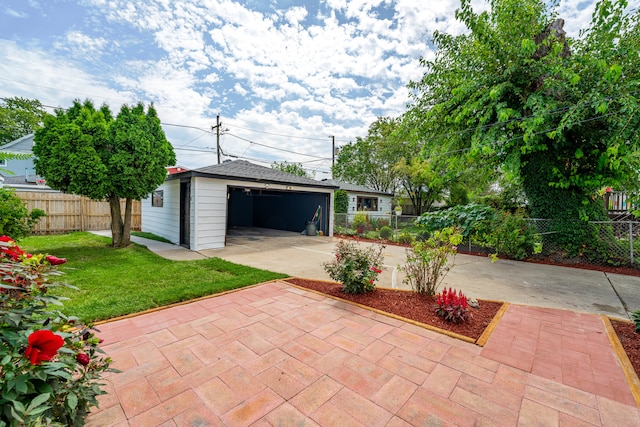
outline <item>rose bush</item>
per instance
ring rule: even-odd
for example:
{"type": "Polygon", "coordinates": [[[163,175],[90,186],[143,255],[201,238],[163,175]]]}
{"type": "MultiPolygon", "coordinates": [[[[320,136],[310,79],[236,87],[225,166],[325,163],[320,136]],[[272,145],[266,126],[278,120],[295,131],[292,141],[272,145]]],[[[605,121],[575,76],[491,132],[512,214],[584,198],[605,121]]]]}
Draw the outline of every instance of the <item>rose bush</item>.
{"type": "Polygon", "coordinates": [[[57,280],[62,274],[56,267],[65,263],[66,259],[41,254],[33,255],[26,253],[9,237],[3,235],[0,239],[0,426],[73,426],[82,425],[90,407],[97,406],[96,396],[103,394],[99,380],[103,373],[114,370],[109,367],[111,360],[103,356],[98,346],[100,340],[94,334],[94,328],[80,324],[76,318],[66,316],[54,307],[61,305],[63,299],[51,294],[49,290],[56,287],[71,286],[57,280]]]}
{"type": "Polygon", "coordinates": [[[373,245],[366,248],[361,247],[358,243],[351,241],[340,241],[336,246],[335,255],[335,259],[329,262],[323,264],[325,270],[332,279],[341,283],[345,292],[357,294],[368,292],[373,290],[378,276],[382,271],[383,255],[384,245],[373,245]]]}

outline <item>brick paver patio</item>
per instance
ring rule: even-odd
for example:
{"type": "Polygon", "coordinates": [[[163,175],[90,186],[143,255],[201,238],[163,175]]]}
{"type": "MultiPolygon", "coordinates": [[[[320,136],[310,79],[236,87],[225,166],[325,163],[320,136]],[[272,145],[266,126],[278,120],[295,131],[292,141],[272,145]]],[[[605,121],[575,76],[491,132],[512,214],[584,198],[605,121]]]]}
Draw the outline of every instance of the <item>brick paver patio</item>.
{"type": "Polygon", "coordinates": [[[484,348],[277,281],[203,300],[101,325],[99,334],[105,341],[103,348],[114,360],[113,366],[123,371],[107,378],[108,394],[100,397],[100,407],[88,419],[88,426],[443,426],[447,425],[552,426],[561,425],[640,426],[640,412],[598,316],[524,306],[510,306],[484,348]]]}

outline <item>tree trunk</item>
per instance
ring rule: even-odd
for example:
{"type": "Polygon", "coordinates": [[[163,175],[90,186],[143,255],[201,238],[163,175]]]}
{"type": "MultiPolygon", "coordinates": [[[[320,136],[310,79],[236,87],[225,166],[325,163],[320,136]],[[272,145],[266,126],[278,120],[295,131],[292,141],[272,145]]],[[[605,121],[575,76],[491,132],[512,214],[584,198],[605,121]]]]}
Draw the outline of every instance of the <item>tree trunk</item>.
{"type": "Polygon", "coordinates": [[[110,195],[109,200],[111,215],[112,246],[112,247],[116,248],[120,248],[128,245],[128,238],[127,243],[123,246],[123,231],[124,226],[121,213],[120,202],[120,198],[116,196],[110,195]]]}
{"type": "Polygon", "coordinates": [[[544,238],[553,243],[556,250],[569,257],[582,256],[588,259],[598,258],[607,251],[608,246],[605,227],[600,230],[589,223],[589,221],[607,221],[608,217],[602,202],[586,190],[577,187],[561,188],[550,186],[549,182],[556,180],[553,174],[554,167],[562,171],[563,165],[554,154],[547,151],[533,153],[522,158],[521,176],[523,180],[523,188],[529,202],[530,214],[532,218],[552,220],[549,226],[538,231],[547,233],[544,238]]]}
{"type": "Polygon", "coordinates": [[[124,221],[121,240],[121,247],[125,247],[130,244],[131,228],[132,203],[134,201],[130,198],[126,198],[125,210],[124,221]]]}

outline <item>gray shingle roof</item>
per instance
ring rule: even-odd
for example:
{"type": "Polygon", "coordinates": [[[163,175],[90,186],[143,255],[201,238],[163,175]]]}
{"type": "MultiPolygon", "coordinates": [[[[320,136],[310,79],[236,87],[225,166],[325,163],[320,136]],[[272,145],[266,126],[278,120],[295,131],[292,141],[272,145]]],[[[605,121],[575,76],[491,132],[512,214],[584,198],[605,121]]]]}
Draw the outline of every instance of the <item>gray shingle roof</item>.
{"type": "Polygon", "coordinates": [[[338,187],[342,190],[349,192],[355,192],[364,193],[386,195],[391,196],[394,194],[390,193],[376,190],[366,187],[358,185],[347,183],[341,181],[330,179],[326,179],[322,181],[334,185],[338,187]]]}
{"type": "Polygon", "coordinates": [[[268,167],[257,165],[244,160],[238,160],[209,166],[182,173],[172,175],[170,179],[179,178],[185,176],[203,176],[222,179],[232,179],[244,181],[303,186],[312,187],[337,188],[337,186],[329,183],[299,176],[268,167]]]}
{"type": "Polygon", "coordinates": [[[0,151],[12,153],[28,154],[32,154],[32,151],[34,143],[34,134],[30,134],[23,137],[1,146],[0,147],[0,151]]]}

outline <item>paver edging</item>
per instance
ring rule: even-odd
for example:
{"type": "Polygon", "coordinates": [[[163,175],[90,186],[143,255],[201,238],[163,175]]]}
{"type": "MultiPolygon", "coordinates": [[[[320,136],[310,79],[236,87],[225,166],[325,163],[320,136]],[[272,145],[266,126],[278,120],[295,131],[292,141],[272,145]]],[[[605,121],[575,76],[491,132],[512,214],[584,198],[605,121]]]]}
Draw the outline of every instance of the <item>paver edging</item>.
{"type": "Polygon", "coordinates": [[[511,304],[507,302],[503,302],[502,305],[490,323],[485,329],[481,335],[476,342],[476,344],[482,347],[486,344],[491,335],[504,315],[506,311],[511,304]]]}
{"type": "Polygon", "coordinates": [[[275,279],[267,282],[263,282],[238,288],[220,292],[196,298],[149,309],[143,311],[120,316],[104,320],[93,322],[94,325],[100,325],[121,320],[137,317],[142,315],[156,312],[171,308],[180,306],[217,297],[263,285],[276,282],[283,282],[284,278],[280,279],[275,279]]]}
{"type": "MultiPolygon", "coordinates": [[[[288,282],[286,278],[282,280],[289,285],[299,289],[320,295],[339,301],[353,305],[385,316],[421,327],[450,337],[481,346],[485,344],[488,339],[490,334],[493,330],[502,316],[503,310],[508,303],[504,303],[492,321],[482,334],[477,340],[466,336],[438,328],[431,325],[420,322],[378,309],[330,295],[288,282]],[[484,337],[482,345],[478,342],[484,337]],[[492,326],[491,331],[487,333],[487,330],[492,326]]],[[[337,283],[333,281],[312,279],[307,280],[320,281],[330,283],[337,283]]],[[[389,288],[383,288],[386,289],[398,290],[412,292],[408,290],[389,288]]],[[[499,301],[491,301],[494,302],[501,302],[499,301]]]]}
{"type": "Polygon", "coordinates": [[[633,367],[611,323],[610,319],[607,315],[601,314],[600,316],[605,326],[608,337],[613,347],[614,353],[617,357],[635,400],[638,407],[640,407],[640,380],[633,367]]]}

